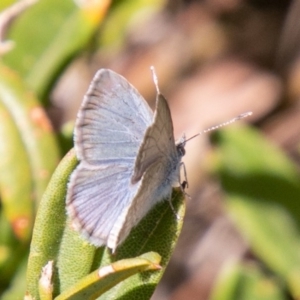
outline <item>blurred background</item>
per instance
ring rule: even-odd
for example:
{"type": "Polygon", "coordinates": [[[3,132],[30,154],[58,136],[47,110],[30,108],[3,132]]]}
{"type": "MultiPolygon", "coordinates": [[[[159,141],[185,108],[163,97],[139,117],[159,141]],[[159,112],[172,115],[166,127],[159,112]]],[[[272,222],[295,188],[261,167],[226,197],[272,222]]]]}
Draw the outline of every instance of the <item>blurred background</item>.
{"type": "Polygon", "coordinates": [[[0,147],[0,292],[2,299],[14,299],[9,292],[17,285],[22,291],[31,231],[37,206],[52,173],[62,157],[72,146],[72,131],[77,112],[89,84],[96,71],[101,68],[109,68],[121,74],[138,89],[153,109],[155,104],[155,90],[149,66],[155,66],[161,90],[170,105],[176,139],[185,134],[187,138],[208,127],[219,124],[247,111],[252,111],[254,115],[210,135],[205,134],[188,142],[184,159],[189,183],[186,214],[181,235],[171,261],[152,299],[216,299],[300,299],[300,179],[299,174],[300,152],[300,1],[240,0],[154,0],[89,0],[30,0],[20,1],[2,0],[0,4],[0,134],[1,138],[0,147]]]}

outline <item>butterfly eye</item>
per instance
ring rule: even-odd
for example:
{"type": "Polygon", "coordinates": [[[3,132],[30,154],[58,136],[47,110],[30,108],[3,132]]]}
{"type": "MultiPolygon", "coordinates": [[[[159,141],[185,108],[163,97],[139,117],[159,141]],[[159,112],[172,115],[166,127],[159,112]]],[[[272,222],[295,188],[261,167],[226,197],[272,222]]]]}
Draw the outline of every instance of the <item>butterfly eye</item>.
{"type": "Polygon", "coordinates": [[[186,152],[184,146],[184,145],[185,144],[181,143],[176,146],[178,155],[181,157],[182,157],[184,156],[186,152]]]}

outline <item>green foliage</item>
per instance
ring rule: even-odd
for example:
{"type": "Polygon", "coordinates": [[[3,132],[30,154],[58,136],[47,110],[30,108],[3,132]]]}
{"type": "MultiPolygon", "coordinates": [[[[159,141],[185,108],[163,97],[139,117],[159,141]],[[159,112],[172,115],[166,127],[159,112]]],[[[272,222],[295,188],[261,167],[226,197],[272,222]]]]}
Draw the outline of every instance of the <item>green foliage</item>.
{"type": "MultiPolygon", "coordinates": [[[[63,293],[58,299],[64,299],[63,295],[66,290],[75,285],[74,290],[86,288],[83,283],[89,284],[89,280],[84,278],[97,268],[109,265],[126,258],[140,257],[144,252],[155,251],[163,258],[160,263],[161,269],[153,273],[142,276],[138,274],[123,281],[115,288],[111,290],[109,295],[113,299],[130,294],[129,298],[136,294],[145,299],[149,298],[162,275],[171,255],[181,228],[184,213],[183,198],[181,192],[173,194],[173,203],[181,218],[178,222],[172,210],[168,201],[158,204],[140,223],[132,232],[125,242],[118,249],[116,254],[112,254],[106,249],[94,247],[81,238],[77,232],[73,230],[67,219],[65,205],[66,186],[70,174],[77,164],[77,160],[72,150],[62,161],[54,174],[41,201],[35,223],[27,272],[27,288],[30,295],[39,300],[39,278],[43,267],[50,261],[54,261],[54,296],[63,293]]],[[[128,276],[140,271],[141,269],[139,258],[135,259],[121,271],[126,271],[128,276]]],[[[106,277],[104,283],[99,285],[99,290],[106,291],[106,277]]],[[[148,268],[148,264],[143,267],[148,268]]]]}
{"type": "Polygon", "coordinates": [[[53,171],[59,160],[59,149],[52,128],[44,110],[35,96],[29,92],[19,76],[14,72],[1,64],[0,69],[0,112],[1,116],[0,135],[2,142],[0,148],[1,157],[0,168],[1,210],[1,230],[0,273],[1,291],[9,282],[14,273],[18,271],[18,263],[25,260],[30,239],[36,208],[53,171]]]}
{"type": "Polygon", "coordinates": [[[248,128],[231,128],[218,133],[218,170],[226,194],[227,208],[233,220],[249,243],[256,256],[269,268],[272,273],[282,280],[293,297],[300,298],[300,212],[299,200],[300,190],[300,178],[299,173],[291,161],[286,158],[281,151],[265,140],[258,132],[248,128]]]}
{"type": "Polygon", "coordinates": [[[218,279],[211,296],[211,300],[227,300],[231,299],[248,300],[280,300],[287,299],[284,293],[282,284],[274,278],[265,275],[259,267],[253,264],[243,265],[236,262],[230,261],[223,268],[218,277],[218,279]]]}

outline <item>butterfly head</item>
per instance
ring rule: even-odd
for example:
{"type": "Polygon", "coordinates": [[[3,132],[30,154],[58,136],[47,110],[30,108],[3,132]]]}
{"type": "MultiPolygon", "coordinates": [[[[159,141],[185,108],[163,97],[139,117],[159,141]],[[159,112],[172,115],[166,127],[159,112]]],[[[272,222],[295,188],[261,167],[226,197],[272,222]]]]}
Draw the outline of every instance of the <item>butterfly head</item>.
{"type": "Polygon", "coordinates": [[[176,142],[176,146],[177,152],[179,157],[183,157],[185,154],[186,153],[185,148],[186,142],[186,138],[185,134],[176,142]]]}

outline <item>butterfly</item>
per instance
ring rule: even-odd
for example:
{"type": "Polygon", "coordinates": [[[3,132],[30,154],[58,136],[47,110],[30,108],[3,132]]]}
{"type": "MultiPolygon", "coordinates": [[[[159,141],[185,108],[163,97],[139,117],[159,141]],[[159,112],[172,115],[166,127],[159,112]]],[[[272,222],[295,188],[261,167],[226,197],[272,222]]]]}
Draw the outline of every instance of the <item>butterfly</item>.
{"type": "MultiPolygon", "coordinates": [[[[180,186],[179,172],[182,164],[181,160],[185,153],[185,138],[183,137],[176,143],[174,138],[172,121],[169,107],[166,100],[159,90],[155,73],[153,73],[157,91],[156,106],[154,113],[140,94],[125,78],[109,69],[100,69],[92,81],[79,110],[74,131],[74,139],[75,151],[80,163],[70,176],[66,200],[67,212],[72,222],[73,227],[78,231],[92,244],[96,246],[101,246],[105,245],[113,251],[125,240],[134,226],[160,201],[164,199],[170,199],[173,186],[180,186]]],[[[185,180],[183,186],[187,185],[185,180]]]]}

